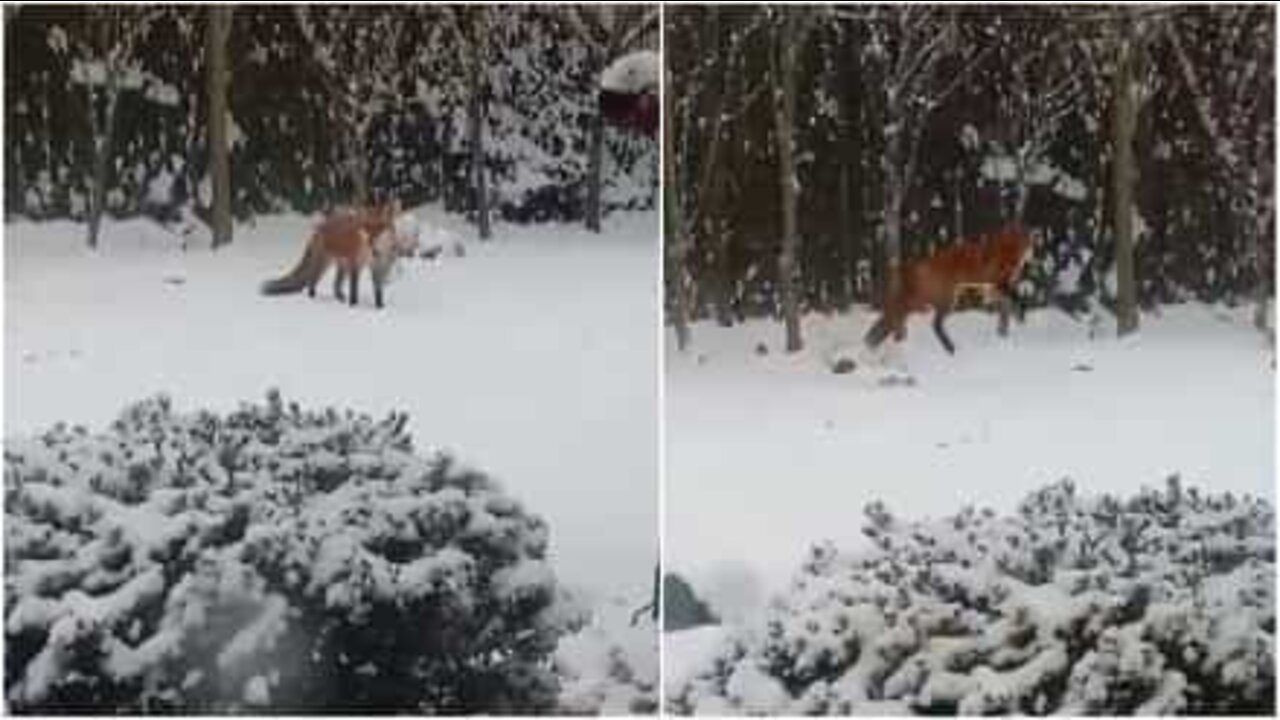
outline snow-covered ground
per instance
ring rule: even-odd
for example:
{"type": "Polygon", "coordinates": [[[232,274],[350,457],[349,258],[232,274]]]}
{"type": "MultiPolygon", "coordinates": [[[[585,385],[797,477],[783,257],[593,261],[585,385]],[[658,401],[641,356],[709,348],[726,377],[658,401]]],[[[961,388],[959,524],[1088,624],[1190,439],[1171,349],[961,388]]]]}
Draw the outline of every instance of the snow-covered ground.
{"type": "MultiPolygon", "coordinates": [[[[1207,490],[1247,492],[1274,500],[1274,355],[1250,322],[1250,310],[1187,305],[1143,315],[1140,334],[1117,341],[1109,315],[1091,339],[1090,326],[1055,311],[1033,312],[1005,338],[997,337],[994,316],[975,311],[951,316],[947,326],[959,350],[953,358],[943,351],[924,316],[914,316],[906,343],[885,350],[885,364],[908,372],[916,384],[880,384],[904,374],[866,365],[849,374],[834,374],[828,367],[834,357],[853,355],[873,317],[865,309],[834,317],[811,316],[804,322],[805,351],[790,356],[782,352],[781,324],[757,320],[727,330],[706,322],[694,325],[692,346],[683,354],[666,344],[665,399],[665,555],[670,568],[685,575],[699,594],[730,620],[741,620],[792,576],[809,546],[826,538],[851,549],[859,548],[863,505],[881,498],[896,515],[913,518],[953,514],[968,503],[1008,512],[1031,490],[1071,476],[1083,493],[1131,493],[1144,485],[1160,487],[1171,472],[1207,490]]],[[[715,632],[670,639],[665,659],[678,668],[682,653],[700,653],[715,632]]]]}
{"type": "Polygon", "coordinates": [[[497,226],[494,240],[482,244],[459,218],[430,207],[417,209],[423,246],[444,245],[436,260],[408,260],[387,291],[385,309],[374,310],[368,276],[362,277],[360,307],[339,305],[326,278],[317,296],[264,297],[257,289],[262,280],[282,274],[297,260],[313,220],[298,216],[267,217],[237,228],[234,244],[218,251],[180,249],[180,237],[146,220],[107,224],[100,252],[86,250],[83,226],[65,222],[5,225],[5,434],[32,432],[62,420],[102,429],[129,402],[166,391],[182,411],[205,406],[225,412],[244,400],[261,401],[270,386],[301,402],[349,407],[380,416],[395,408],[409,411],[411,431],[420,449],[445,448],[490,474],[551,525],[552,563],[561,580],[594,604],[621,603],[637,607],[649,600],[657,541],[657,217],[654,213],[615,214],[599,236],[568,225],[497,226]]]}

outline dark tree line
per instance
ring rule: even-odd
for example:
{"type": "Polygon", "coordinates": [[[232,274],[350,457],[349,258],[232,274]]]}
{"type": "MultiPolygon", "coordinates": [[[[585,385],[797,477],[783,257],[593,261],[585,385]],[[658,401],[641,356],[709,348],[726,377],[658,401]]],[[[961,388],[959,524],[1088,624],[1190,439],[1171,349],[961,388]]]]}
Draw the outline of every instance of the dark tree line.
{"type": "MultiPolygon", "coordinates": [[[[215,194],[209,140],[222,134],[229,148],[230,212],[239,218],[281,210],[309,212],[344,203],[395,196],[407,205],[436,200],[484,225],[490,212],[510,221],[585,220],[597,228],[599,214],[617,208],[656,205],[656,146],[651,141],[597,128],[596,81],[606,53],[656,45],[656,18],[631,20],[630,33],[613,44],[582,36],[583,20],[595,21],[592,9],[521,6],[238,6],[223,15],[200,6],[87,7],[27,5],[6,13],[5,143],[5,210],[10,217],[93,219],[96,208],[116,217],[143,213],[166,219],[186,211],[208,219],[215,194]],[[210,77],[223,77],[228,107],[223,127],[208,110],[218,93],[210,77]],[[211,74],[219,41],[226,45],[225,70],[211,74]],[[210,18],[229,24],[213,29],[210,18]]],[[[611,30],[618,21],[611,15],[592,25],[611,30]]]]}
{"type": "Polygon", "coordinates": [[[898,277],[897,267],[955,240],[1019,220],[1041,238],[1019,292],[1030,306],[1057,306],[1075,314],[1100,306],[1116,314],[1121,333],[1137,328],[1139,308],[1191,299],[1229,302],[1264,301],[1271,296],[1274,153],[1274,12],[1270,6],[1121,8],[908,5],[858,7],[714,6],[667,8],[665,22],[675,184],[668,206],[680,209],[668,233],[667,306],[674,325],[705,317],[727,325],[749,317],[772,316],[788,321],[787,347],[799,347],[797,318],[801,313],[843,311],[855,303],[880,304],[898,277]]]}

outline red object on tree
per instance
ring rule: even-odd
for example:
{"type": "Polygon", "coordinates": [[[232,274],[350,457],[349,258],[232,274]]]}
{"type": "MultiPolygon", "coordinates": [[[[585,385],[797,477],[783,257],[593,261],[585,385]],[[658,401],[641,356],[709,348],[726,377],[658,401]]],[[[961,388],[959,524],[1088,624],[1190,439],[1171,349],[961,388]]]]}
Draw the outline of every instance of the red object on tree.
{"type": "Polygon", "coordinates": [[[643,50],[624,55],[614,60],[600,75],[600,110],[606,121],[611,125],[655,137],[659,126],[658,78],[661,65],[660,57],[655,51],[643,50]]]}
{"type": "Polygon", "coordinates": [[[600,108],[607,122],[611,125],[641,133],[650,137],[655,137],[659,126],[660,113],[658,99],[655,93],[646,91],[637,93],[628,93],[602,90],[600,96],[600,108]]]}

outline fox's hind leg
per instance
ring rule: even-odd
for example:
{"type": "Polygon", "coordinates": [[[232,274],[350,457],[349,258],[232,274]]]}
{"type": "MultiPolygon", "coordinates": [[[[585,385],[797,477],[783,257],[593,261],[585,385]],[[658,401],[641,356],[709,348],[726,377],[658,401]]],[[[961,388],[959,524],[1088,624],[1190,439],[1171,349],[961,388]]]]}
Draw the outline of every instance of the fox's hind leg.
{"type": "Polygon", "coordinates": [[[998,286],[998,309],[999,313],[998,334],[1002,337],[1008,336],[1009,318],[1011,310],[1019,323],[1025,322],[1025,316],[1026,308],[1010,284],[1005,283],[998,286]]]}
{"type": "Polygon", "coordinates": [[[946,351],[954,356],[955,348],[953,343],[947,334],[943,322],[951,310],[950,306],[945,305],[941,305],[935,308],[935,313],[933,321],[933,328],[938,338],[946,351]]]}
{"type": "Polygon", "coordinates": [[[371,281],[373,285],[375,304],[375,308],[383,308],[383,303],[384,288],[388,274],[390,269],[377,262],[373,262],[370,267],[371,281]]]}
{"type": "Polygon", "coordinates": [[[880,345],[888,335],[890,329],[886,314],[882,314],[871,327],[864,337],[864,342],[869,348],[874,349],[880,345]]]}

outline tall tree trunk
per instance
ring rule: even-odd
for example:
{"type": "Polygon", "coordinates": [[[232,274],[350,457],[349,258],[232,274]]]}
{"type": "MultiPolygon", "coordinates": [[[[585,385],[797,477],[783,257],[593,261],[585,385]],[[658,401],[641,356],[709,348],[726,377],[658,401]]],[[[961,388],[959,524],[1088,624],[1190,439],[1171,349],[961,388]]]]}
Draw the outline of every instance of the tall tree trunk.
{"type": "Polygon", "coordinates": [[[963,177],[963,172],[958,168],[951,174],[952,184],[953,216],[953,238],[957,239],[965,237],[964,208],[963,177]]]}
{"type": "Polygon", "coordinates": [[[897,107],[890,107],[889,112],[894,125],[886,129],[884,138],[886,163],[884,169],[885,181],[884,185],[883,266],[881,307],[889,307],[892,300],[899,292],[901,280],[902,210],[905,203],[905,160],[903,148],[903,119],[901,109],[897,107]]]}
{"type": "Polygon", "coordinates": [[[1255,309],[1253,320],[1254,327],[1264,333],[1271,331],[1268,309],[1270,293],[1269,288],[1273,275],[1271,256],[1271,244],[1267,242],[1273,223],[1273,211],[1269,206],[1266,211],[1261,213],[1254,230],[1255,254],[1257,269],[1257,275],[1255,291],[1255,309]]]}
{"type": "MultiPolygon", "coordinates": [[[[852,212],[851,158],[847,155],[840,161],[838,180],[838,236],[835,241],[833,254],[834,274],[836,281],[832,300],[838,311],[845,311],[852,301],[852,291],[853,277],[849,272],[851,265],[853,227],[852,212]]],[[[847,136],[850,131],[845,127],[842,132],[847,136]]]]}
{"type": "Polygon", "coordinates": [[[367,207],[370,197],[368,175],[367,123],[363,121],[358,121],[352,124],[351,139],[349,143],[349,150],[353,198],[356,207],[367,207]]]}
{"type": "MultiPolygon", "coordinates": [[[[96,128],[94,134],[94,156],[92,182],[90,197],[88,225],[88,244],[90,248],[97,249],[105,200],[107,176],[107,155],[105,138],[101,137],[96,128]]],[[[98,123],[94,122],[95,129],[98,123]]]]}
{"type": "Polygon", "coordinates": [[[1017,151],[1018,155],[1015,160],[1015,184],[1016,195],[1014,201],[1013,221],[1020,226],[1024,223],[1025,212],[1030,193],[1028,166],[1029,160],[1020,147],[1017,151]]]}
{"type": "Polygon", "coordinates": [[[794,159],[794,119],[797,56],[795,24],[797,20],[791,10],[786,12],[775,32],[775,45],[772,51],[774,62],[774,97],[775,137],[777,145],[779,182],[781,193],[782,235],[777,264],[778,283],[785,329],[785,345],[787,352],[797,352],[803,348],[800,325],[796,278],[799,237],[797,212],[798,196],[796,171],[794,159]]]}
{"type": "Polygon", "coordinates": [[[840,184],[840,228],[841,236],[838,240],[842,295],[838,300],[841,310],[847,310],[859,297],[859,278],[858,274],[863,226],[862,222],[863,208],[862,196],[864,180],[862,176],[862,116],[864,108],[862,95],[864,91],[860,52],[862,45],[856,37],[847,38],[854,62],[850,63],[842,82],[845,88],[842,99],[840,184]]]}
{"type": "Polygon", "coordinates": [[[230,74],[226,47],[231,27],[232,7],[224,5],[214,5],[209,8],[208,25],[206,34],[208,59],[207,87],[209,114],[209,165],[212,178],[212,195],[211,221],[214,249],[232,242],[233,231],[231,211],[230,153],[228,145],[228,121],[229,113],[227,91],[230,74]]]}
{"type": "MultiPolygon", "coordinates": [[[[674,116],[672,110],[674,92],[663,92],[662,130],[663,152],[663,198],[665,225],[666,281],[672,288],[671,319],[676,335],[677,349],[681,351],[686,350],[690,339],[688,286],[685,266],[688,248],[688,239],[682,229],[682,222],[678,198],[673,135],[674,116]]],[[[670,72],[666,71],[666,87],[670,88],[670,72]]]]}
{"type": "Polygon", "coordinates": [[[470,65],[468,72],[468,126],[471,173],[475,197],[475,207],[479,236],[483,240],[489,239],[491,235],[483,140],[485,106],[484,91],[484,76],[487,59],[487,40],[488,30],[485,15],[485,6],[470,7],[472,38],[470,65]]]}
{"type": "Polygon", "coordinates": [[[1116,38],[1118,46],[1113,90],[1112,135],[1113,144],[1112,191],[1117,283],[1117,330],[1119,337],[1137,331],[1139,323],[1136,298],[1132,209],[1133,188],[1137,173],[1133,151],[1137,109],[1133,89],[1133,50],[1131,42],[1122,31],[1116,38]]]}
{"type": "MultiPolygon", "coordinates": [[[[723,232],[723,210],[721,206],[727,173],[722,171],[721,157],[726,148],[722,136],[726,116],[725,103],[734,96],[731,88],[735,87],[734,58],[730,56],[720,22],[720,10],[713,6],[708,8],[702,37],[710,37],[715,44],[714,74],[707,84],[709,88],[703,95],[705,105],[700,116],[711,119],[709,126],[703,133],[705,143],[698,157],[701,165],[694,191],[695,210],[686,221],[698,241],[691,244],[698,249],[701,275],[707,280],[693,285],[708,287],[718,323],[726,327],[732,325],[732,281],[729,275],[728,253],[729,245],[723,232]]],[[[691,135],[699,136],[696,124],[691,135]]],[[[702,299],[698,298],[698,307],[704,306],[702,299]]]]}
{"type": "Polygon", "coordinates": [[[599,233],[601,228],[604,142],[605,126],[602,111],[597,108],[591,122],[589,156],[589,162],[586,215],[585,221],[587,229],[599,233]]]}
{"type": "Polygon", "coordinates": [[[104,91],[105,107],[104,117],[99,119],[97,107],[97,92],[90,89],[90,115],[94,149],[92,188],[90,194],[88,241],[89,247],[94,249],[98,247],[100,230],[105,208],[110,162],[114,144],[115,123],[118,94],[118,69],[108,64],[104,91]]]}
{"type": "MultiPolygon", "coordinates": [[[[836,304],[841,311],[847,310],[857,297],[858,238],[860,234],[861,190],[860,164],[861,160],[859,137],[862,102],[861,71],[858,63],[853,63],[843,79],[842,109],[840,121],[840,160],[838,186],[838,203],[839,237],[836,243],[836,260],[839,280],[836,304]]],[[[861,45],[854,40],[849,43],[855,47],[861,45]]]]}
{"type": "Polygon", "coordinates": [[[741,46],[731,41],[731,33],[726,33],[721,18],[722,9],[709,5],[707,24],[715,43],[719,66],[710,116],[713,120],[707,151],[703,154],[706,164],[701,185],[706,189],[706,197],[699,197],[699,229],[711,254],[703,256],[702,272],[709,278],[718,325],[731,327],[736,319],[734,309],[736,292],[733,273],[727,191],[730,174],[725,168],[739,167],[735,158],[736,138],[742,127],[741,118],[728,124],[728,138],[723,137],[726,116],[734,113],[729,109],[740,102],[742,77],[744,73],[734,50],[741,46]]]}

